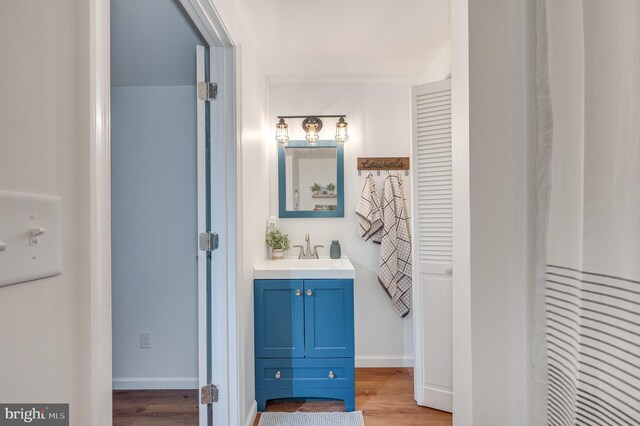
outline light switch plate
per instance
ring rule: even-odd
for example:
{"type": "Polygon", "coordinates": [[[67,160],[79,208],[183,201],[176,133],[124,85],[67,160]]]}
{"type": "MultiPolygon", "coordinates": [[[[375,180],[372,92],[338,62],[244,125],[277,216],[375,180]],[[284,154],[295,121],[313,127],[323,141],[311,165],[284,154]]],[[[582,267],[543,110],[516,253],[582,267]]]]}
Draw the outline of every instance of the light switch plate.
{"type": "Polygon", "coordinates": [[[0,287],[58,275],[62,273],[61,237],[61,199],[57,196],[0,191],[0,287]]]}

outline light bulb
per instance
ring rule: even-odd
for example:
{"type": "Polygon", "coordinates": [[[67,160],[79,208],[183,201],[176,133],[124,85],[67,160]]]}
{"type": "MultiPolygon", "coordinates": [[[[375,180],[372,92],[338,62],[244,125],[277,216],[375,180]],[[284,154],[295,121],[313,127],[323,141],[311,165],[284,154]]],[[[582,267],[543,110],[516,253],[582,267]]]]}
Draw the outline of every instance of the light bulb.
{"type": "Polygon", "coordinates": [[[309,144],[314,145],[318,142],[319,138],[318,130],[318,126],[316,122],[312,122],[307,125],[307,132],[305,138],[309,144]]]}
{"type": "Polygon", "coordinates": [[[308,132],[305,137],[308,143],[312,145],[318,144],[317,143],[319,139],[319,134],[316,132],[308,132]]]}

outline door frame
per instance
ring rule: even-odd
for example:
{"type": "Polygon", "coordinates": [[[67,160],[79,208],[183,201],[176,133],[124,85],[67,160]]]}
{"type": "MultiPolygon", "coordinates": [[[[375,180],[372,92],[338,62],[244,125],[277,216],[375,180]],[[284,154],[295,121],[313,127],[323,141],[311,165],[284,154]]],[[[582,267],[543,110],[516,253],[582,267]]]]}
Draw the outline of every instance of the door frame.
{"type": "MultiPolygon", "coordinates": [[[[85,390],[90,393],[90,404],[88,408],[92,425],[112,425],[112,335],[111,312],[111,228],[110,59],[110,0],[90,0],[89,5],[89,115],[89,188],[88,199],[90,212],[89,227],[90,267],[90,323],[85,337],[90,349],[85,390]]],[[[212,108],[223,126],[217,130],[224,141],[224,155],[220,163],[223,167],[215,177],[224,176],[224,206],[211,213],[224,220],[225,227],[219,231],[227,238],[221,238],[219,255],[223,260],[223,285],[212,294],[212,311],[220,313],[216,318],[212,333],[216,341],[216,354],[225,354],[213,368],[217,383],[225,390],[215,407],[222,424],[239,424],[239,374],[237,358],[237,324],[235,316],[236,298],[235,284],[238,269],[237,179],[236,145],[237,141],[236,113],[238,100],[236,83],[239,66],[236,62],[235,46],[211,1],[179,0],[183,7],[205,39],[222,65],[218,92],[231,95],[221,96],[219,107],[212,108]]]]}

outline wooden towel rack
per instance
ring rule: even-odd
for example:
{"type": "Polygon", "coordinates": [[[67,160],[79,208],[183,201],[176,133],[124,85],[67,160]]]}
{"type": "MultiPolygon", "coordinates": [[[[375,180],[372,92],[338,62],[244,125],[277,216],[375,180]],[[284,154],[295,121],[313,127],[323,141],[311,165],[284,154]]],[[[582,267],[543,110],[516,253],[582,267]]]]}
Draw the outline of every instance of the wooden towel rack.
{"type": "Polygon", "coordinates": [[[410,157],[357,157],[357,164],[358,174],[361,175],[363,171],[377,171],[378,177],[381,171],[404,170],[406,175],[409,175],[410,165],[410,157]]]}

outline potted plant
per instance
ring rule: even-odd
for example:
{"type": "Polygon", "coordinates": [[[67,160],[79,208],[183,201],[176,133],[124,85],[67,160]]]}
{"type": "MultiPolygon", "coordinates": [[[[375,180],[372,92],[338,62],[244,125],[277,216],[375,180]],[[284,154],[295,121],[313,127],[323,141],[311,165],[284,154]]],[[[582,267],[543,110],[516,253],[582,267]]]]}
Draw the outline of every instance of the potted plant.
{"type": "Polygon", "coordinates": [[[329,194],[333,195],[336,188],[336,185],[332,183],[328,183],[326,187],[329,193],[329,194]]]}
{"type": "Polygon", "coordinates": [[[266,242],[268,246],[272,248],[272,259],[280,259],[284,257],[284,251],[289,250],[290,246],[289,238],[287,234],[283,234],[277,229],[273,228],[268,231],[266,237],[266,242]]]}
{"type": "Polygon", "coordinates": [[[319,183],[314,183],[310,188],[312,192],[313,195],[318,195],[322,188],[319,183]]]}

